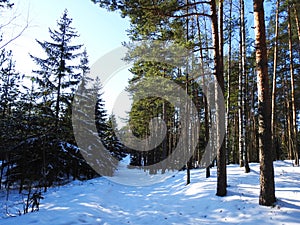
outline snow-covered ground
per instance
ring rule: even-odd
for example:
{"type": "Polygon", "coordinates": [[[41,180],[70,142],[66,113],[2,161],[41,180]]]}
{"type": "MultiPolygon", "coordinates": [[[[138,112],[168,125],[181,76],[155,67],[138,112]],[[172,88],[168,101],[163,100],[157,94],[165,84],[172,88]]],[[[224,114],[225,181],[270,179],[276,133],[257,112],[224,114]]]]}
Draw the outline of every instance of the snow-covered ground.
{"type": "MultiPolygon", "coordinates": [[[[109,224],[113,225],[132,224],[150,225],[169,224],[175,225],[192,224],[220,224],[224,223],[233,224],[276,224],[285,225],[300,224],[300,168],[292,166],[291,162],[286,161],[282,162],[275,162],[276,190],[277,204],[273,207],[258,206],[259,186],[259,164],[251,164],[251,173],[245,174],[243,169],[235,165],[228,165],[228,194],[225,198],[215,196],[216,184],[216,168],[212,168],[212,177],[205,179],[205,170],[192,170],[192,183],[185,187],[185,172],[180,172],[165,181],[149,186],[127,186],[115,183],[102,177],[84,182],[77,181],[62,187],[51,188],[44,195],[45,199],[41,200],[40,211],[14,217],[5,217],[5,193],[0,193],[1,211],[0,225],[29,225],[33,224],[69,225],[87,224],[92,225],[109,224]]],[[[19,197],[15,195],[10,198],[15,198],[16,204],[19,197]]]]}

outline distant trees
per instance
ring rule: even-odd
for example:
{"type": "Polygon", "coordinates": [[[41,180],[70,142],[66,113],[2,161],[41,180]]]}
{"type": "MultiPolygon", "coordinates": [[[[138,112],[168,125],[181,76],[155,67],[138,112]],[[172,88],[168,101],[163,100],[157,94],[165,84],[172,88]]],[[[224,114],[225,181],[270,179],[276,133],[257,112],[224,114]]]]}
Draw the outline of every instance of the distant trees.
{"type": "Polygon", "coordinates": [[[103,138],[102,137],[102,141],[107,150],[111,153],[111,155],[120,161],[121,160],[125,157],[126,157],[128,153],[128,149],[122,143],[118,138],[116,134],[116,132],[120,132],[117,127],[117,122],[114,114],[113,114],[111,115],[110,115],[106,123],[107,125],[106,129],[104,130],[105,134],[103,138]]]}

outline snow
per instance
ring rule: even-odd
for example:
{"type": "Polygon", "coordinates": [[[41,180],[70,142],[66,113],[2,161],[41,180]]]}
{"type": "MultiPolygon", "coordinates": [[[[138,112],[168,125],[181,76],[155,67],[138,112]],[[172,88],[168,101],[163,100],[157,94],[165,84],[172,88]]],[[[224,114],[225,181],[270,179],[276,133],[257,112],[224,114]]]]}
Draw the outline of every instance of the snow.
{"type": "MultiPolygon", "coordinates": [[[[76,225],[80,224],[99,225],[146,224],[169,224],[176,225],[189,224],[193,225],[204,224],[262,224],[295,225],[300,223],[300,168],[292,166],[290,161],[275,162],[275,170],[276,196],[278,200],[274,207],[258,206],[259,186],[259,164],[250,163],[251,173],[244,174],[244,169],[234,165],[228,165],[228,195],[224,197],[215,196],[216,186],[216,168],[212,168],[210,178],[205,179],[205,170],[199,169],[191,171],[192,184],[185,186],[185,171],[179,172],[166,180],[149,186],[128,186],[113,182],[103,177],[83,182],[75,181],[65,186],[50,188],[44,195],[39,211],[20,216],[0,218],[0,225],[20,224],[59,225],[76,225]]],[[[1,203],[5,201],[5,193],[0,193],[1,203]]],[[[4,217],[4,202],[2,206],[1,212],[4,217]]],[[[17,195],[11,196],[17,203],[17,195]]],[[[134,176],[126,178],[134,181],[134,176]]]]}
{"type": "Polygon", "coordinates": [[[161,171],[157,171],[157,174],[153,175],[148,172],[150,171],[146,171],[137,167],[139,169],[131,169],[129,168],[130,162],[130,155],[127,155],[125,158],[120,161],[116,171],[115,172],[113,177],[107,177],[107,179],[119,184],[133,186],[149,186],[158,183],[162,182],[178,173],[179,172],[173,171],[166,171],[163,175],[161,171]]]}

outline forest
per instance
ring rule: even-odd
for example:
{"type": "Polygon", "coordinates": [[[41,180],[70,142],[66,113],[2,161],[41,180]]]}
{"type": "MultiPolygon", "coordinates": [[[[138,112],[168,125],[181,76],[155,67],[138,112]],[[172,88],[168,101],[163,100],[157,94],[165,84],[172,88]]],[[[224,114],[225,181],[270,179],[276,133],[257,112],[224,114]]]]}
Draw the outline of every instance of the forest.
{"type": "MultiPolygon", "coordinates": [[[[22,74],[16,70],[14,56],[9,48],[15,37],[8,41],[0,40],[0,190],[9,195],[10,191],[16,190],[27,197],[27,203],[23,213],[27,213],[30,206],[29,200],[33,194],[40,191],[45,192],[52,187],[65,185],[74,180],[89,180],[103,175],[113,176],[120,160],[130,157],[128,168],[148,170],[153,175],[176,169],[186,172],[186,185],[191,184],[191,171],[198,168],[206,168],[206,177],[210,177],[210,168],[217,167],[216,196],[227,196],[227,181],[226,166],[237,163],[247,173],[251,172],[250,163],[260,163],[260,186],[259,205],[271,206],[276,202],[273,165],[275,161],[292,160],[294,166],[299,167],[299,149],[300,71],[300,3],[296,0],[252,0],[253,12],[245,14],[246,0],[211,0],[207,1],[187,0],[91,0],[94,4],[109,11],[115,11],[130,21],[130,28],[126,32],[131,41],[122,43],[130,51],[125,60],[134,63],[129,70],[132,75],[126,88],[132,97],[133,103],[127,119],[127,126],[117,128],[115,114],[108,115],[103,96],[101,75],[94,80],[89,77],[90,70],[89,55],[84,44],[74,44],[80,35],[73,26],[73,20],[65,8],[55,27],[50,27],[48,41],[41,41],[36,34],[36,41],[44,55],[29,55],[36,65],[31,74],[22,74]],[[149,43],[172,43],[189,52],[189,59],[179,64],[156,60],[148,61],[143,59],[143,46],[131,45],[145,40],[149,43]],[[136,138],[145,139],[150,136],[149,122],[154,118],[160,118],[165,123],[166,133],[161,142],[155,144],[155,148],[145,151],[126,146],[120,139],[118,134],[127,135],[130,131],[136,138]],[[150,82],[158,88],[166,79],[176,85],[189,97],[180,103],[185,107],[179,107],[160,97],[149,96],[144,82],[150,82]],[[90,152],[102,145],[117,162],[103,159],[92,161],[108,173],[99,175],[87,158],[90,152]],[[78,138],[87,139],[95,134],[94,130],[84,128],[88,122],[95,126],[99,143],[88,143],[84,146],[77,144],[78,138]],[[200,164],[208,145],[212,152],[206,164],[200,164]],[[212,92],[205,89],[216,82],[220,86],[212,92]],[[181,149],[181,155],[171,158],[176,149],[181,149]],[[72,112],[80,121],[75,124],[72,120],[72,112]],[[74,111],[74,104],[81,105],[80,111],[74,111]],[[80,129],[80,137],[73,131],[80,129]],[[88,117],[88,112],[93,112],[93,118],[88,117]],[[194,105],[197,112],[191,112],[194,105]],[[183,164],[181,158],[187,159],[183,164]],[[167,159],[167,163],[159,163],[167,159]]],[[[0,13],[17,7],[13,0],[0,0],[0,13]]],[[[157,140],[162,134],[158,127],[153,127],[157,140]]],[[[0,22],[0,36],[5,35],[1,30],[7,25],[0,22]]],[[[167,93],[173,94],[174,90],[169,86],[167,93]]]]}

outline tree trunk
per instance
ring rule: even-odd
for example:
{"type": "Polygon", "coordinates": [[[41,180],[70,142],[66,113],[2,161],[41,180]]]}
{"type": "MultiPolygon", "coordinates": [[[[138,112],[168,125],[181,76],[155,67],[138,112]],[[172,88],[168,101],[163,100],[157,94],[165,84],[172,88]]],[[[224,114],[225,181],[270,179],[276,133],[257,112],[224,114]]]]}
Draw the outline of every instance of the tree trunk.
{"type": "Polygon", "coordinates": [[[294,3],[292,4],[294,12],[295,19],[297,30],[299,43],[300,45],[300,26],[299,22],[298,13],[297,9],[299,9],[299,1],[296,3],[294,3]]]}
{"type": "Polygon", "coordinates": [[[290,99],[290,97],[289,92],[287,86],[288,88],[287,76],[284,76],[283,83],[285,98],[289,100],[285,101],[285,113],[286,117],[285,122],[285,130],[287,130],[288,131],[284,133],[285,135],[285,143],[287,143],[287,147],[288,157],[289,160],[292,160],[294,157],[292,146],[292,140],[291,115],[290,99]]]}
{"type": "Polygon", "coordinates": [[[269,85],[267,53],[265,30],[265,22],[264,13],[263,0],[253,0],[254,14],[255,36],[256,58],[257,81],[258,95],[258,125],[259,141],[260,163],[260,190],[259,203],[260,205],[271,206],[276,200],[275,195],[274,172],[272,155],[271,126],[271,108],[269,92],[269,85]]]}
{"type": "MultiPolygon", "coordinates": [[[[221,30],[220,34],[221,40],[219,39],[218,24],[218,19],[216,7],[216,0],[211,0],[211,12],[212,28],[212,32],[214,51],[214,65],[215,69],[214,73],[221,88],[221,92],[217,89],[215,90],[216,94],[215,93],[216,99],[216,109],[217,115],[216,113],[217,136],[216,144],[217,150],[217,191],[216,196],[226,196],[227,192],[226,161],[226,153],[224,143],[220,138],[220,132],[225,129],[225,113],[220,104],[218,99],[225,97],[221,95],[224,94],[224,85],[223,64],[223,59],[221,59],[223,53],[219,54],[223,49],[222,43],[223,45],[223,33],[221,30]]],[[[219,1],[219,12],[221,16],[223,13],[223,5],[222,1],[219,1]]]]}
{"type": "MultiPolygon", "coordinates": [[[[184,148],[186,149],[185,152],[185,154],[189,154],[190,149],[189,146],[190,141],[189,126],[189,119],[190,119],[188,115],[185,115],[186,119],[186,128],[184,132],[185,132],[185,139],[186,139],[184,148]]],[[[187,62],[186,69],[186,88],[186,94],[189,95],[189,62],[187,62]]],[[[190,163],[191,159],[189,159],[186,163],[186,168],[187,176],[186,185],[190,184],[190,163]]],[[[188,43],[189,39],[189,17],[186,17],[186,40],[188,43]]],[[[190,1],[186,0],[186,12],[188,15],[189,11],[189,2],[190,1]]],[[[189,112],[189,101],[185,102],[187,112],[189,112]]]]}
{"type": "MultiPolygon", "coordinates": [[[[202,89],[203,95],[204,112],[204,116],[205,136],[205,142],[208,146],[209,142],[209,115],[208,102],[208,98],[207,94],[208,94],[206,85],[204,65],[204,57],[202,45],[203,44],[201,34],[202,31],[201,30],[199,18],[197,15],[196,25],[197,25],[199,43],[200,47],[199,51],[200,53],[200,58],[201,68],[200,66],[201,71],[203,86],[203,91],[202,89]]],[[[206,178],[210,177],[210,170],[209,166],[207,167],[206,168],[206,178]]],[[[197,7],[195,4],[195,10],[197,13],[197,7]]],[[[204,23],[205,27],[206,27],[206,22],[204,23]]],[[[208,40],[206,38],[206,44],[208,40]]],[[[200,158],[199,156],[199,160],[200,162],[200,158]]]]}
{"type": "Polygon", "coordinates": [[[61,85],[64,69],[65,71],[64,59],[63,61],[62,54],[64,53],[61,53],[60,64],[59,72],[58,77],[57,94],[56,104],[55,109],[55,117],[56,121],[55,122],[55,126],[56,132],[58,131],[59,119],[60,106],[61,90],[61,85]]]}
{"type": "Polygon", "coordinates": [[[277,71],[276,73],[277,66],[278,46],[278,39],[279,19],[279,12],[280,0],[277,0],[276,3],[275,30],[275,34],[274,53],[273,71],[272,90],[272,103],[271,122],[272,142],[273,155],[273,159],[276,159],[275,148],[276,150],[275,141],[276,133],[275,135],[276,129],[276,119],[275,121],[276,115],[276,110],[275,106],[276,100],[276,83],[277,71]]]}
{"type": "Polygon", "coordinates": [[[244,26],[242,17],[243,9],[243,0],[240,0],[240,43],[239,48],[240,46],[239,66],[239,76],[238,83],[239,81],[238,101],[238,133],[239,159],[239,163],[240,167],[244,167],[244,161],[243,157],[244,153],[244,138],[243,133],[244,135],[243,120],[243,71],[243,26],[244,26]]]}
{"type": "Polygon", "coordinates": [[[232,6],[232,0],[230,0],[229,3],[230,8],[229,11],[229,31],[228,50],[228,60],[227,79],[227,90],[226,109],[226,119],[225,123],[226,127],[226,156],[227,164],[231,163],[230,162],[229,158],[230,154],[231,151],[229,150],[230,146],[230,128],[229,124],[230,112],[230,101],[231,89],[230,91],[231,80],[232,58],[231,54],[232,54],[231,48],[232,48],[232,6]]]}
{"type": "Polygon", "coordinates": [[[241,94],[242,100],[242,122],[242,126],[243,155],[242,154],[245,169],[245,173],[251,172],[250,171],[248,160],[248,153],[246,143],[246,124],[247,120],[246,115],[246,82],[247,78],[246,63],[246,34],[244,6],[244,0],[241,0],[241,24],[242,48],[241,55],[242,61],[241,59],[242,67],[242,96],[241,94]]]}
{"type": "Polygon", "coordinates": [[[291,97],[292,117],[292,138],[293,144],[292,144],[295,160],[295,165],[298,166],[299,166],[299,157],[297,141],[297,116],[295,104],[295,87],[294,80],[295,80],[294,76],[293,49],[292,33],[291,20],[290,5],[288,5],[288,24],[289,44],[289,53],[290,67],[291,87],[291,97]]]}
{"type": "Polygon", "coordinates": [[[251,148],[249,148],[249,156],[252,158],[249,158],[250,161],[255,162],[259,162],[259,157],[257,143],[257,126],[255,112],[255,95],[256,90],[255,86],[256,78],[253,73],[252,83],[251,98],[251,103],[250,118],[249,118],[251,122],[249,123],[251,124],[250,127],[251,139],[250,137],[251,142],[250,144],[251,148]]]}

